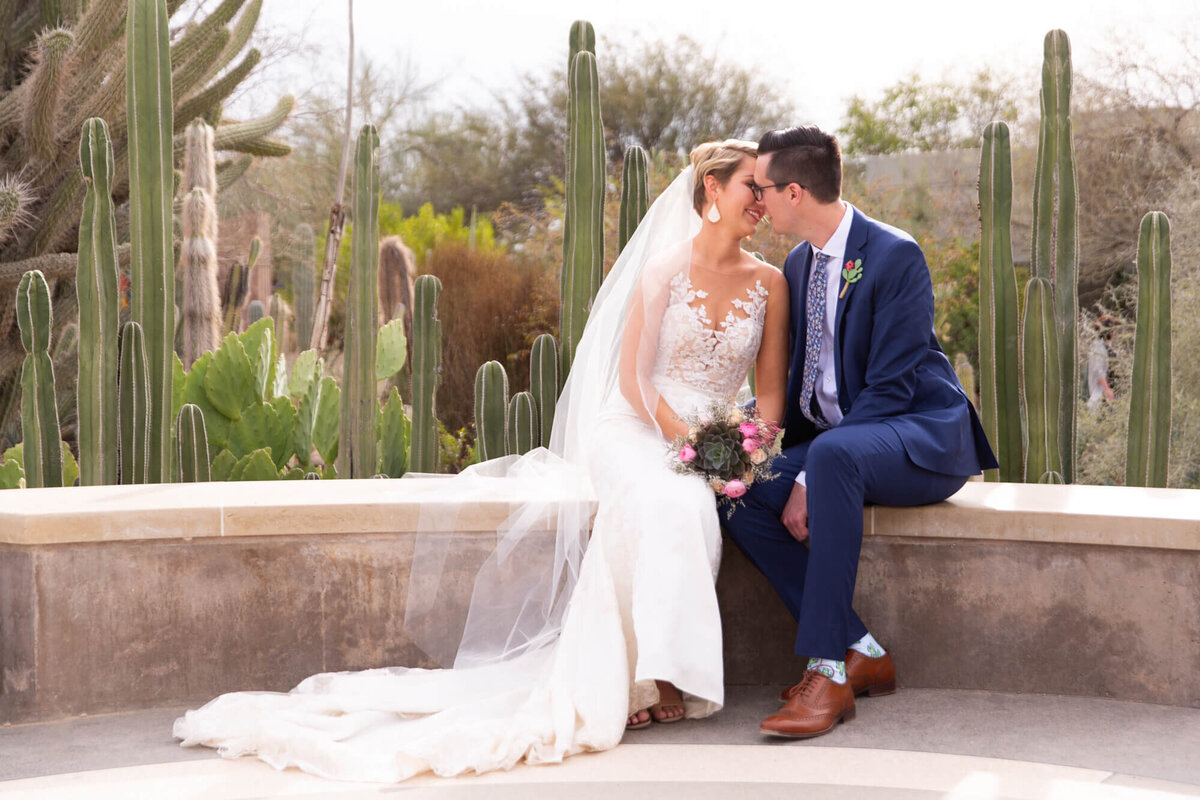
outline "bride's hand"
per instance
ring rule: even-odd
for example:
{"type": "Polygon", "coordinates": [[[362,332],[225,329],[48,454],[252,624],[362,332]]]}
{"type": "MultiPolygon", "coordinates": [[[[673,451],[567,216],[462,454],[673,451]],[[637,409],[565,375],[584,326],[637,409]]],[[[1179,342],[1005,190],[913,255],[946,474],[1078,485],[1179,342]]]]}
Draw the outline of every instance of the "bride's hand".
{"type": "Polygon", "coordinates": [[[803,543],[808,537],[808,517],[806,488],[798,483],[794,483],[792,489],[781,516],[781,521],[796,540],[803,543]]]}

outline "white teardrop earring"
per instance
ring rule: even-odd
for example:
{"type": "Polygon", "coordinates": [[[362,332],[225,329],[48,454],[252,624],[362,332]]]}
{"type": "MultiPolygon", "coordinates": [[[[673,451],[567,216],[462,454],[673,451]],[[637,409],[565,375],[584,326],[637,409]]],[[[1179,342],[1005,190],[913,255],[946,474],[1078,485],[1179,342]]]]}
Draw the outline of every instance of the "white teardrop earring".
{"type": "Polygon", "coordinates": [[[706,215],[708,220],[714,224],[719,222],[721,218],[719,210],[715,201],[714,201],[706,215]]]}

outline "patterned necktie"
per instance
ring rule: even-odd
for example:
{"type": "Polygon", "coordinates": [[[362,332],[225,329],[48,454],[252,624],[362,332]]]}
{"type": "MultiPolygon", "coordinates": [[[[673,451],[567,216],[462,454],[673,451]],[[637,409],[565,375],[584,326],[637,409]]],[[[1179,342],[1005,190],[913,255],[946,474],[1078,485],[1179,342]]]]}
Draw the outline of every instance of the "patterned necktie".
{"type": "Polygon", "coordinates": [[[825,427],[824,420],[815,419],[811,409],[819,355],[822,346],[826,301],[827,276],[826,267],[831,257],[818,251],[814,256],[811,273],[807,289],[806,312],[807,321],[806,348],[800,402],[801,410],[805,417],[820,427],[825,427]]]}

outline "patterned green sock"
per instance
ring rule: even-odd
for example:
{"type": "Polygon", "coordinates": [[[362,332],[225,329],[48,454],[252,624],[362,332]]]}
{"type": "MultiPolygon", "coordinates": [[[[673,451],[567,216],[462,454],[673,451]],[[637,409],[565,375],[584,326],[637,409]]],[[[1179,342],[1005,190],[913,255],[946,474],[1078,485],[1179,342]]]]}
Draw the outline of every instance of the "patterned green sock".
{"type": "Polygon", "coordinates": [[[845,662],[830,659],[816,658],[810,658],[807,666],[807,670],[820,672],[834,681],[835,683],[842,684],[846,683],[845,662]]]}
{"type": "Polygon", "coordinates": [[[855,650],[871,658],[878,658],[883,656],[886,652],[878,642],[874,639],[872,635],[868,632],[859,640],[851,645],[850,649],[855,650]]]}

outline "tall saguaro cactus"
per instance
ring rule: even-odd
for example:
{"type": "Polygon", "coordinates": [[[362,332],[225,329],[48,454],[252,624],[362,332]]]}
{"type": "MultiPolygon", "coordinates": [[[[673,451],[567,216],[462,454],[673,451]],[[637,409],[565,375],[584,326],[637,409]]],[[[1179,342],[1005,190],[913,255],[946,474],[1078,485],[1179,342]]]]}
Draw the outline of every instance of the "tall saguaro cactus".
{"type": "Polygon", "coordinates": [[[984,131],[980,169],[979,194],[982,227],[981,232],[979,289],[980,324],[979,329],[981,420],[989,440],[995,447],[999,469],[985,471],[985,479],[992,481],[1020,481],[1024,470],[1019,379],[1019,346],[1017,293],[1011,241],[1012,173],[1009,131],[1005,122],[992,122],[984,131]]]}
{"type": "Polygon", "coordinates": [[[375,373],[379,195],[377,160],[379,137],[373,125],[364,125],[358,137],[354,165],[352,212],[353,227],[350,278],[348,293],[341,426],[339,475],[352,478],[368,478],[375,474],[377,466],[375,424],[379,411],[375,373]]]}
{"type": "Polygon", "coordinates": [[[622,167],[622,190],[618,229],[618,252],[622,251],[648,209],[648,197],[649,193],[647,168],[648,164],[647,154],[643,148],[635,145],[626,150],[622,167]]]}
{"type": "Polygon", "coordinates": [[[1062,30],[1052,30],[1045,36],[1038,151],[1034,187],[1033,254],[1033,275],[1051,279],[1054,287],[1054,311],[1058,343],[1058,369],[1061,381],[1058,399],[1058,434],[1063,480],[1073,483],[1075,470],[1076,411],[1078,402],[1078,244],[1077,186],[1070,105],[1072,70],[1069,38],[1062,30]]]}
{"type": "Polygon", "coordinates": [[[1126,475],[1126,486],[1166,487],[1167,479],[1171,415],[1171,305],[1170,284],[1171,262],[1169,219],[1160,212],[1150,212],[1142,219],[1138,247],[1138,298],[1132,386],[1128,431],[1126,475]]]}
{"type": "Polygon", "coordinates": [[[582,50],[576,54],[569,70],[566,199],[564,222],[564,260],[561,276],[561,298],[560,344],[562,348],[560,368],[565,379],[583,331],[591,304],[600,286],[603,266],[603,209],[605,185],[605,149],[600,107],[598,71],[595,54],[582,50]]]}
{"type": "Polygon", "coordinates": [[[433,275],[423,275],[416,278],[413,325],[412,396],[413,411],[409,465],[411,470],[418,472],[433,472],[437,469],[438,437],[436,414],[436,388],[440,381],[441,363],[441,325],[437,315],[437,303],[442,283],[433,275]]]}
{"type": "Polygon", "coordinates": [[[56,403],[53,367],[49,350],[52,325],[52,315],[49,288],[41,271],[33,270],[23,275],[17,290],[17,318],[22,344],[26,352],[22,368],[22,425],[24,469],[27,486],[31,488],[62,486],[62,462],[61,437],[56,403]]]}
{"type": "Polygon", "coordinates": [[[506,431],[509,400],[508,395],[509,389],[507,375],[503,365],[496,361],[489,361],[479,367],[476,375],[474,403],[478,453],[480,461],[490,460],[506,454],[506,431]]]}
{"type": "Polygon", "coordinates": [[[172,198],[173,194],[173,109],[166,0],[129,0],[126,27],[126,92],[131,213],[131,257],[132,317],[144,330],[149,377],[149,458],[146,477],[149,482],[169,481],[171,459],[172,391],[175,324],[172,198]]]}
{"type": "Polygon", "coordinates": [[[114,157],[107,126],[103,119],[93,118],[84,122],[80,145],[80,160],[86,188],[79,230],[78,265],[76,279],[79,313],[77,405],[80,478],[81,485],[112,485],[118,482],[118,445],[117,389],[119,324],[117,251],[114,206],[111,194],[114,171],[114,157]]]}
{"type": "Polygon", "coordinates": [[[1023,390],[1023,404],[1026,410],[1028,437],[1026,445],[1025,478],[1027,482],[1062,483],[1058,430],[1059,419],[1057,403],[1060,387],[1057,334],[1053,307],[1052,284],[1045,277],[1033,277],[1026,286],[1025,315],[1023,335],[1024,375],[1023,390]]]}

